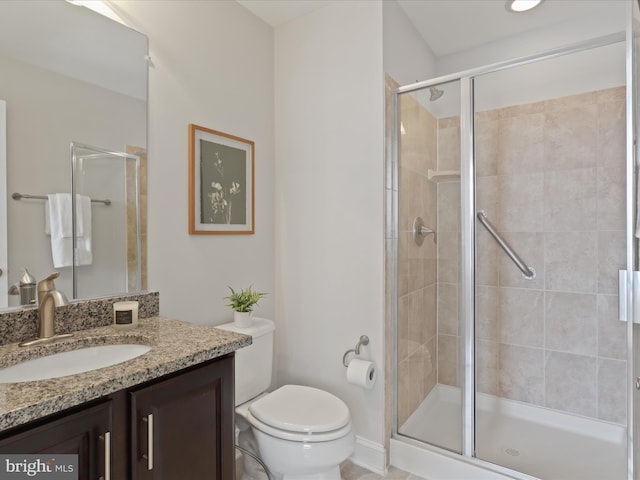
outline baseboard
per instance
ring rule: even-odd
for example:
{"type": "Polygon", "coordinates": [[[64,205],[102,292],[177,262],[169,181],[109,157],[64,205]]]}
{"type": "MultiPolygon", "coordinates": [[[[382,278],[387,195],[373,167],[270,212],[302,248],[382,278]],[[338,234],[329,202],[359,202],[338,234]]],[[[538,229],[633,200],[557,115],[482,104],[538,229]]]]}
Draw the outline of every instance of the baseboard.
{"type": "Polygon", "coordinates": [[[384,446],[375,442],[359,436],[356,436],[356,444],[354,454],[349,458],[353,463],[380,475],[386,475],[387,471],[386,464],[386,452],[384,446]]]}

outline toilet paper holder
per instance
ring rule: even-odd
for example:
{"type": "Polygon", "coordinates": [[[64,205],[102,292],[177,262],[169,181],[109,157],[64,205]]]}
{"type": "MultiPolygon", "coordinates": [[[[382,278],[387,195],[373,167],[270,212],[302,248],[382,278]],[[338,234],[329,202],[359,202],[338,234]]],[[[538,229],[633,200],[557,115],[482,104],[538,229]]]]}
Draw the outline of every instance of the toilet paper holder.
{"type": "Polygon", "coordinates": [[[351,349],[346,351],[343,356],[343,365],[346,367],[350,366],[349,365],[349,361],[348,363],[347,358],[350,353],[354,353],[354,356],[360,354],[360,350],[361,346],[365,345],[365,346],[369,344],[369,340],[368,336],[364,335],[362,335],[359,340],[354,349],[351,349]]]}

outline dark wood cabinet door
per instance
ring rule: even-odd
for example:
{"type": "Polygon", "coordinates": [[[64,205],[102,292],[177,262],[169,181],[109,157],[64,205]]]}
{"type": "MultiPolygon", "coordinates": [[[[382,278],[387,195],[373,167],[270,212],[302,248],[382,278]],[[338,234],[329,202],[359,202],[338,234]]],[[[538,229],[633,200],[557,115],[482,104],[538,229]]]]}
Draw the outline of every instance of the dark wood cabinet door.
{"type": "Polygon", "coordinates": [[[110,436],[111,429],[112,403],[108,401],[98,405],[85,408],[35,426],[16,432],[10,432],[0,437],[0,453],[7,454],[78,454],[78,480],[96,480],[101,477],[105,477],[105,459],[110,457],[110,453],[104,453],[112,447],[107,443],[110,436]]]}
{"type": "Polygon", "coordinates": [[[133,480],[229,480],[234,478],[234,434],[233,355],[224,358],[143,388],[131,392],[132,474],[133,480]]]}

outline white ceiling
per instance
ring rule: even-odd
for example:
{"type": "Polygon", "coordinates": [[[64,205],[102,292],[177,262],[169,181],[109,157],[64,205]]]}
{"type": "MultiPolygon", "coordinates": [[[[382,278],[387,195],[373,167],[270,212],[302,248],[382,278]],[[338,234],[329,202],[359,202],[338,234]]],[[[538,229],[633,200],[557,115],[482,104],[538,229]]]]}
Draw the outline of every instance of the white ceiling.
{"type": "Polygon", "coordinates": [[[506,0],[398,0],[399,4],[437,57],[467,50],[480,45],[559,23],[578,20],[582,17],[595,18],[602,18],[625,1],[623,0],[545,0],[536,8],[528,12],[514,13],[506,10],[506,0]]]}
{"type": "MultiPolygon", "coordinates": [[[[399,4],[436,56],[442,56],[466,50],[490,42],[499,40],[554,24],[577,20],[581,17],[599,18],[608,14],[615,7],[625,0],[544,0],[540,6],[529,12],[518,14],[510,12],[505,8],[506,0],[397,0],[399,4]]],[[[241,4],[269,24],[275,27],[334,2],[327,0],[236,0],[241,4]]]]}
{"type": "Polygon", "coordinates": [[[276,27],[305,14],[332,3],[332,0],[235,0],[270,25],[276,27]]]}

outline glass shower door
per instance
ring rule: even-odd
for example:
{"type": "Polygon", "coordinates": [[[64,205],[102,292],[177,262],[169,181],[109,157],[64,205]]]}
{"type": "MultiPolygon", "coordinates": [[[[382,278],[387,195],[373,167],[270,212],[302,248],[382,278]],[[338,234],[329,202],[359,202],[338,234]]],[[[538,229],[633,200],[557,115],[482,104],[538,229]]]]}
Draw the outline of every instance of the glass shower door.
{"type": "Polygon", "coordinates": [[[477,76],[475,80],[475,120],[476,204],[484,214],[476,224],[476,457],[541,479],[620,480],[627,479],[627,380],[627,325],[618,319],[618,271],[626,267],[625,43],[617,43],[477,76]],[[508,253],[508,248],[517,253],[530,275],[508,253]],[[487,222],[508,247],[498,243],[487,227],[487,222]]]}
{"type": "Polygon", "coordinates": [[[397,170],[398,186],[398,239],[397,386],[396,409],[398,431],[403,435],[456,452],[462,452],[461,329],[459,320],[460,174],[460,82],[454,81],[399,95],[398,101],[399,125],[397,170]]]}
{"type": "Polygon", "coordinates": [[[74,143],[72,147],[73,179],[72,191],[90,202],[81,209],[76,195],[75,213],[80,220],[76,223],[76,227],[83,225],[83,232],[76,233],[76,240],[73,269],[73,298],[85,298],[141,290],[141,241],[139,157],[121,152],[112,152],[98,148],[74,143]]]}

